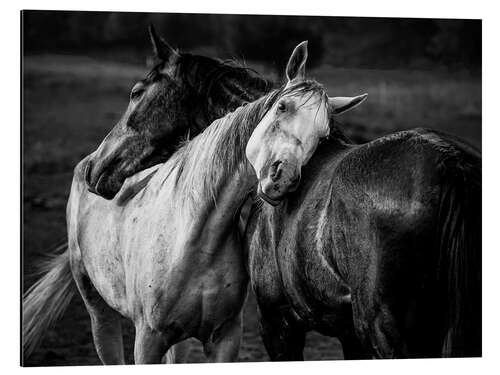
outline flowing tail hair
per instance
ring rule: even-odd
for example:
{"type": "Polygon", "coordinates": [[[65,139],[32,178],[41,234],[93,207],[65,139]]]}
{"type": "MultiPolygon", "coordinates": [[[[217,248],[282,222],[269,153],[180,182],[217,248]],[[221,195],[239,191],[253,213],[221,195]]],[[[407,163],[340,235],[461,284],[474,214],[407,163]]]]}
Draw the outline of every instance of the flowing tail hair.
{"type": "Polygon", "coordinates": [[[26,292],[23,296],[22,327],[23,357],[26,358],[35,350],[49,327],[60,318],[68,306],[76,291],[76,286],[73,280],[71,271],[68,247],[67,242],[58,246],[49,254],[48,259],[41,264],[36,275],[43,275],[40,279],[35,282],[26,292]]]}
{"type": "Polygon", "coordinates": [[[439,224],[437,230],[441,233],[438,237],[439,243],[439,265],[438,270],[443,299],[445,306],[445,320],[444,341],[442,348],[442,355],[446,357],[481,356],[482,303],[481,272],[481,254],[482,248],[481,239],[481,158],[479,153],[475,153],[454,144],[455,148],[459,151],[451,158],[445,161],[447,165],[445,178],[446,182],[442,192],[439,210],[439,224]]]}

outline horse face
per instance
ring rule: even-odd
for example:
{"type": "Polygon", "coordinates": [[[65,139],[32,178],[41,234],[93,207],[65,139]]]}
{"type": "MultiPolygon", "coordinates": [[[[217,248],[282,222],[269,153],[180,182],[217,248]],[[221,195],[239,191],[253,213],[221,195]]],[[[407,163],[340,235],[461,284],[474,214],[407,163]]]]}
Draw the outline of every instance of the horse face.
{"type": "Polygon", "coordinates": [[[322,95],[307,93],[300,95],[294,94],[292,90],[291,95],[284,95],[270,109],[256,128],[247,144],[246,155],[255,170],[259,182],[258,189],[258,194],[270,204],[275,205],[289,192],[294,191],[299,184],[302,166],[306,164],[315,150],[320,139],[328,135],[329,129],[328,123],[327,102],[322,95]]]}
{"type": "Polygon", "coordinates": [[[366,94],[352,98],[346,97],[328,98],[324,90],[317,82],[305,80],[305,66],[307,58],[307,42],[302,42],[294,50],[287,64],[286,73],[288,80],[281,96],[266,114],[255,129],[247,144],[246,153],[247,158],[255,170],[259,182],[257,191],[259,196],[272,205],[277,205],[287,193],[295,190],[300,182],[301,169],[308,161],[314,152],[320,140],[329,134],[329,120],[330,114],[340,114],[358,105],[366,98],[366,94]]]}
{"type": "Polygon", "coordinates": [[[304,81],[305,71],[305,65],[307,58],[307,42],[302,42],[294,50],[287,65],[286,72],[288,80],[283,93],[266,114],[255,129],[247,144],[246,155],[256,173],[258,180],[258,194],[270,204],[275,205],[284,198],[285,194],[296,189],[300,181],[301,168],[309,159],[316,148],[321,138],[327,136],[329,131],[328,121],[327,98],[321,86],[312,81],[304,81]]]}
{"type": "Polygon", "coordinates": [[[178,109],[185,95],[174,80],[159,72],[155,77],[138,82],[132,89],[128,106],[121,118],[90,158],[86,167],[86,180],[89,190],[108,199],[112,199],[120,189],[126,177],[167,159],[174,147],[189,127],[189,119],[178,109]]]}

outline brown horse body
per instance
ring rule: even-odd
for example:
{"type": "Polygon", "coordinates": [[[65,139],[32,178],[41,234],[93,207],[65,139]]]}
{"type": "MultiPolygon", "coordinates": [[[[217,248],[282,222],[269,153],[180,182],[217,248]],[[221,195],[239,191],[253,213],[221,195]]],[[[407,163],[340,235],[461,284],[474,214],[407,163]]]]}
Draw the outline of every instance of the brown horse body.
{"type": "Polygon", "coordinates": [[[305,333],[312,329],[340,339],[346,358],[364,358],[370,356],[381,358],[405,357],[474,356],[481,354],[481,211],[480,154],[471,147],[451,137],[428,130],[417,129],[387,136],[363,145],[349,144],[340,134],[323,143],[303,171],[303,181],[296,192],[292,193],[277,208],[258,203],[248,225],[247,238],[251,284],[258,300],[265,344],[272,360],[301,360],[305,333]]]}

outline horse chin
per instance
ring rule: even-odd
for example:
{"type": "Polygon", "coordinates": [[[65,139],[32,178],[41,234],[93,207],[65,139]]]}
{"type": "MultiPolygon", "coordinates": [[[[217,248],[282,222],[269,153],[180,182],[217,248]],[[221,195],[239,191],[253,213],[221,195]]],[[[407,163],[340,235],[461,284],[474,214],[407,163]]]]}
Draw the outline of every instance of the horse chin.
{"type": "Polygon", "coordinates": [[[263,192],[260,184],[259,183],[257,194],[259,197],[269,204],[273,206],[276,206],[280,204],[281,203],[281,199],[278,199],[272,198],[268,195],[263,192]]]}

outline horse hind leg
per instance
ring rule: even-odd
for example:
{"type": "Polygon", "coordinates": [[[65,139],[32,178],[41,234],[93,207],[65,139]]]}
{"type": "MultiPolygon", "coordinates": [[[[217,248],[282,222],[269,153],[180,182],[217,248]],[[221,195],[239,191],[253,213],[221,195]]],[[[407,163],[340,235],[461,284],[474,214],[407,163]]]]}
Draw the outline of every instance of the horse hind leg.
{"type": "Polygon", "coordinates": [[[102,363],[106,365],[119,364],[125,364],[123,346],[123,341],[121,325],[121,315],[110,307],[103,299],[93,285],[91,281],[84,271],[82,271],[83,266],[79,265],[76,267],[72,266],[74,278],[78,288],[91,319],[91,325],[94,344],[98,355],[102,363]]]}
{"type": "Polygon", "coordinates": [[[390,308],[385,304],[381,304],[375,308],[370,312],[371,318],[363,324],[363,335],[364,341],[370,348],[375,358],[391,359],[396,358],[409,358],[410,354],[408,350],[407,342],[401,333],[394,314],[390,308]]]}

